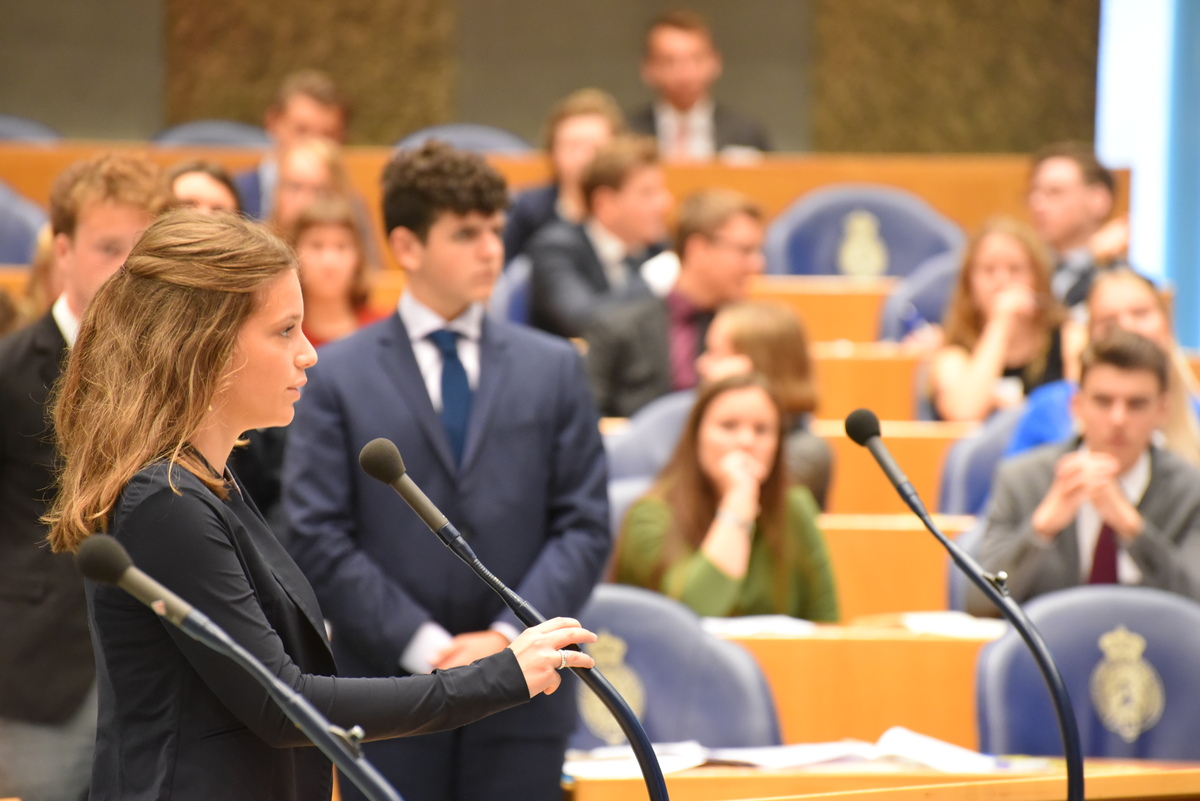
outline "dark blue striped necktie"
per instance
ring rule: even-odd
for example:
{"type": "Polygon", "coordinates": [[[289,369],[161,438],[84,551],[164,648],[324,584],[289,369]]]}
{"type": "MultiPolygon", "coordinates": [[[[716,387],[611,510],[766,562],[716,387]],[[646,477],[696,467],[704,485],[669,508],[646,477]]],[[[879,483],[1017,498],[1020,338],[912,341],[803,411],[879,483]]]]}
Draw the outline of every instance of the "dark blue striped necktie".
{"type": "Polygon", "coordinates": [[[432,332],[428,338],[437,346],[442,356],[442,374],[441,381],[442,403],[441,419],[447,434],[456,464],[461,464],[472,400],[472,393],[465,369],[459,357],[457,347],[458,333],[445,329],[432,332]]]}

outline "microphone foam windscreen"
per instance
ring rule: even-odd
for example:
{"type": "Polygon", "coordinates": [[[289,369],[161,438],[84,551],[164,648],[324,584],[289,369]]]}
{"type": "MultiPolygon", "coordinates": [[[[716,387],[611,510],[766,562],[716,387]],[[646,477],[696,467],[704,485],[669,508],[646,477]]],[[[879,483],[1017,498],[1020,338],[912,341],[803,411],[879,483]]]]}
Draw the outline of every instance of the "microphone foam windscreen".
{"type": "Polygon", "coordinates": [[[846,418],[845,429],[848,436],[856,443],[864,447],[870,438],[880,436],[880,423],[875,413],[868,409],[861,408],[854,411],[846,418]]]}
{"type": "Polygon", "coordinates": [[[390,485],[397,481],[405,472],[405,467],[398,449],[394,443],[385,438],[377,438],[367,443],[362,449],[359,456],[359,462],[362,469],[370,476],[386,484],[390,485]]]}
{"type": "Polygon", "coordinates": [[[105,584],[116,584],[133,563],[125,548],[114,538],[105,534],[94,534],[83,541],[75,555],[76,567],[84,577],[105,584]]]}

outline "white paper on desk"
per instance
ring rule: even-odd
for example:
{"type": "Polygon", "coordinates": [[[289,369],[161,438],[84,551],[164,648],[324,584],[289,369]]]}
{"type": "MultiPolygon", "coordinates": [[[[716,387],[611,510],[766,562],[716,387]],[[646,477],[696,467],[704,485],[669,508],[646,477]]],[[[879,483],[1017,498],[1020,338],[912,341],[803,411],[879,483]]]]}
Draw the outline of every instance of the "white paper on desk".
{"type": "Polygon", "coordinates": [[[864,741],[847,739],[837,742],[802,744],[769,747],[719,748],[709,750],[710,761],[738,765],[754,766],[769,769],[783,769],[803,767],[849,759],[858,760],[871,760],[877,755],[876,745],[864,741]]]}
{"type": "Polygon", "coordinates": [[[992,757],[897,726],[886,730],[876,743],[879,757],[900,757],[945,773],[989,773],[999,770],[997,760],[992,757]]]}
{"type": "Polygon", "coordinates": [[[909,612],[901,615],[901,624],[911,632],[919,634],[928,634],[971,639],[997,639],[1005,633],[1008,624],[1003,620],[990,618],[977,618],[960,611],[939,611],[937,612],[909,612]]]}
{"type": "MultiPolygon", "coordinates": [[[[568,750],[562,772],[569,776],[582,779],[623,778],[637,778],[643,776],[631,746],[626,745],[601,747],[588,751],[568,750]]],[[[695,740],[686,742],[653,744],[654,751],[664,775],[697,767],[708,761],[708,750],[695,740]]]]}
{"type": "Polygon", "coordinates": [[[730,638],[765,635],[798,636],[808,634],[815,630],[816,624],[810,621],[785,615],[755,615],[736,617],[714,617],[702,618],[701,623],[705,631],[715,636],[730,638]]]}

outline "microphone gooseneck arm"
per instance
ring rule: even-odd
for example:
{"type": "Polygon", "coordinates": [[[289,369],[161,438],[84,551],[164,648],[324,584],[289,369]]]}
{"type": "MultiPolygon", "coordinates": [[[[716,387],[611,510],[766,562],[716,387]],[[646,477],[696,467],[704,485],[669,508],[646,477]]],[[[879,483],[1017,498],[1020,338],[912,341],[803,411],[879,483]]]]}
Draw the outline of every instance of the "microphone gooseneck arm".
{"type": "MultiPolygon", "coordinates": [[[[407,474],[393,443],[385,440],[374,440],[364,448],[360,460],[367,473],[393,488],[447,547],[472,569],[505,603],[527,628],[546,621],[543,615],[484,566],[465,539],[407,474]],[[395,465],[388,462],[395,458],[395,465]]],[[[588,669],[571,667],[572,671],[603,703],[616,720],[629,741],[641,769],[651,801],[669,801],[664,775],[648,736],[630,707],[607,679],[595,668],[588,669]]],[[[578,645],[571,644],[568,649],[579,650],[578,645]]]]}
{"type": "Polygon", "coordinates": [[[847,421],[847,432],[854,441],[868,448],[905,502],[947,551],[954,562],[999,610],[1019,634],[1030,650],[1041,672],[1052,697],[1059,725],[1067,768],[1068,801],[1084,801],[1084,778],[1082,753],[1078,724],[1064,679],[1041,635],[1020,606],[1008,592],[1006,573],[991,574],[984,570],[975,559],[940,530],[882,441],[876,416],[866,410],[856,410],[847,421]],[[854,430],[853,422],[860,422],[869,415],[874,422],[874,430],[868,429],[862,436],[862,429],[854,430]]]}
{"type": "Polygon", "coordinates": [[[364,732],[358,725],[348,731],[332,724],[304,697],[282,681],[260,661],[205,615],[136,567],[118,541],[108,535],[98,534],[86,539],[75,559],[84,577],[100,582],[117,585],[194,639],[239,664],[263,687],[284,713],[337,767],[340,774],[352,782],[372,801],[402,801],[399,794],[363,755],[360,745],[364,732]]]}

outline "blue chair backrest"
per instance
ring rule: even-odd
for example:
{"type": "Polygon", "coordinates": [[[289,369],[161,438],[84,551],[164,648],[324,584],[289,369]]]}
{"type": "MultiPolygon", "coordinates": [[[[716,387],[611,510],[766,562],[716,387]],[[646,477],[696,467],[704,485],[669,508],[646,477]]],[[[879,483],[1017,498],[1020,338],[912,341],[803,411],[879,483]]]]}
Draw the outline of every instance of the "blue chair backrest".
{"type": "Polygon", "coordinates": [[[919,198],[903,190],[870,184],[848,184],[815,191],[803,196],[774,220],[768,230],[764,249],[769,273],[827,275],[907,275],[930,257],[962,247],[963,235],[957,225],[940,214],[919,198]]]}
{"type": "Polygon", "coordinates": [[[183,123],[163,130],[152,136],[152,141],[159,146],[185,147],[190,146],[214,146],[269,147],[272,140],[265,130],[257,126],[237,121],[217,119],[207,119],[183,123]]]}
{"type": "Polygon", "coordinates": [[[55,142],[61,139],[61,135],[55,130],[37,121],[13,115],[0,114],[0,141],[7,141],[33,143],[38,142],[46,143],[55,142]]]}
{"type": "MultiPolygon", "coordinates": [[[[1083,756],[1129,759],[1200,760],[1200,605],[1180,595],[1150,588],[1114,585],[1092,585],[1045,595],[1030,602],[1025,609],[1044,639],[1062,674],[1078,720],[1083,756]]],[[[981,651],[977,671],[977,710],[981,750],[988,753],[1062,755],[1058,726],[1045,684],[1021,638],[1011,628],[1006,635],[981,651]]]]}
{"type": "Polygon", "coordinates": [[[31,263],[36,250],[38,233],[47,220],[46,214],[40,207],[17,193],[0,180],[0,264],[10,264],[27,265],[31,263]]]}
{"type": "MultiPolygon", "coordinates": [[[[948,609],[955,611],[966,611],[966,596],[969,580],[966,575],[952,559],[947,559],[948,575],[947,579],[948,595],[948,609]]],[[[986,521],[982,517],[969,529],[959,534],[955,539],[955,543],[969,555],[975,557],[983,535],[986,521]]]]}
{"type": "Polygon", "coordinates": [[[905,277],[898,281],[886,300],[881,313],[879,339],[887,341],[901,341],[907,334],[924,324],[940,324],[957,278],[960,266],[961,254],[957,249],[941,253],[926,260],[905,277]]]}
{"type": "Polygon", "coordinates": [[[396,149],[416,149],[424,145],[427,141],[436,140],[445,142],[456,149],[479,153],[527,153],[533,151],[533,147],[520,137],[502,129],[485,125],[465,123],[455,123],[428,127],[409,134],[396,143],[396,149]]]}
{"type": "MultiPolygon", "coordinates": [[[[772,694],[754,658],[740,646],[706,633],[693,611],[666,596],[636,587],[602,583],[577,618],[600,637],[597,643],[585,647],[596,659],[597,667],[631,705],[653,743],[695,740],[708,747],[774,746],[782,742],[772,694]]],[[[577,682],[580,717],[570,745],[575,748],[589,748],[626,742],[612,717],[587,687],[577,682]]]]}
{"type": "Polygon", "coordinates": [[[995,413],[979,427],[951,447],[943,464],[939,502],[939,512],[946,514],[964,514],[973,515],[982,513],[989,497],[994,474],[1020,419],[1024,406],[1021,404],[995,413]]]}
{"type": "Polygon", "coordinates": [[[493,318],[527,325],[530,320],[530,305],[532,266],[528,255],[522,254],[512,259],[506,266],[494,286],[488,302],[488,312],[493,318]]]}
{"type": "Polygon", "coordinates": [[[695,400],[695,391],[685,390],[666,395],[648,404],[634,414],[625,428],[606,440],[605,444],[609,465],[609,481],[630,477],[652,477],[657,475],[665,465],[674,451],[695,400]]]}
{"type": "Polygon", "coordinates": [[[607,488],[610,516],[610,528],[615,548],[625,516],[632,504],[644,495],[654,482],[654,476],[637,476],[617,479],[609,482],[607,488]]]}

